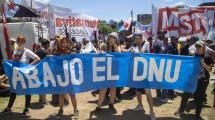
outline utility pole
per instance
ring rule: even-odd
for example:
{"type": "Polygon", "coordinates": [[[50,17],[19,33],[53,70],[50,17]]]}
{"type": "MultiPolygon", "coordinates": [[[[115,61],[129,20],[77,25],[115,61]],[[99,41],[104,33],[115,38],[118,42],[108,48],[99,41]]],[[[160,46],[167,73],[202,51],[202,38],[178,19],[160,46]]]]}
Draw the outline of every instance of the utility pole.
{"type": "MultiPolygon", "coordinates": [[[[32,0],[29,2],[31,2],[30,5],[31,9],[32,7],[32,0]]],[[[32,17],[30,17],[30,22],[32,22],[32,17]]]]}

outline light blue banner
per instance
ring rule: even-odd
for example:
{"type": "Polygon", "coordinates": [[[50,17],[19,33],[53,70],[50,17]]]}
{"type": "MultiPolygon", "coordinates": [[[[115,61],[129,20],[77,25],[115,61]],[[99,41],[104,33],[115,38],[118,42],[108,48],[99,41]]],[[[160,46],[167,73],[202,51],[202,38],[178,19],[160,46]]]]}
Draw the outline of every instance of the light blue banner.
{"type": "Polygon", "coordinates": [[[21,95],[26,94],[47,94],[70,93],[77,93],[104,88],[117,87],[151,88],[154,89],[175,89],[184,91],[189,92],[193,92],[196,90],[197,82],[200,66],[200,59],[197,57],[177,56],[169,55],[145,54],[121,53],[116,53],[96,54],[90,53],[92,54],[82,54],[68,55],[47,57],[40,62],[36,65],[28,65],[16,62],[5,60],[3,65],[11,86],[11,91],[15,91],[16,93],[21,95]]]}

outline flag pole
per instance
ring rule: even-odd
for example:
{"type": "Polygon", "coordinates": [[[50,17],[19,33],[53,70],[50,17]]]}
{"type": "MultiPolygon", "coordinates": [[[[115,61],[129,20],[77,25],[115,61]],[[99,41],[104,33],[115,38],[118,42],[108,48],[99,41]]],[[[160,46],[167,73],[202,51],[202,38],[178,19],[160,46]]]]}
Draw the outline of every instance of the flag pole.
{"type": "Polygon", "coordinates": [[[10,40],[8,32],[7,23],[4,10],[4,6],[2,3],[2,11],[1,9],[2,14],[3,26],[4,34],[6,47],[7,57],[8,60],[12,60],[12,55],[10,51],[10,50],[9,46],[10,42],[9,38],[10,40]]]}
{"type": "MultiPolygon", "coordinates": [[[[32,0],[30,1],[30,3],[31,1],[30,6],[32,10],[32,0]]],[[[30,17],[30,22],[32,22],[32,17],[30,17]]]]}
{"type": "Polygon", "coordinates": [[[133,23],[133,8],[131,12],[132,21],[133,23]]]}
{"type": "Polygon", "coordinates": [[[134,34],[133,25],[132,27],[133,19],[133,8],[131,12],[131,16],[132,18],[131,23],[132,35],[134,34]]]}

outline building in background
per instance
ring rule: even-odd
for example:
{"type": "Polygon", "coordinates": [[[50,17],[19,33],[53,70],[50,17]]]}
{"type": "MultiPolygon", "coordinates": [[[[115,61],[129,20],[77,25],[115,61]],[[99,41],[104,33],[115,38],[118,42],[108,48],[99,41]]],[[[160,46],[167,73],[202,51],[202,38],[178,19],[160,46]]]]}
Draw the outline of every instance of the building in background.
{"type": "Polygon", "coordinates": [[[148,24],[152,22],[152,14],[138,14],[137,17],[137,21],[143,24],[143,25],[148,24]]]}
{"type": "Polygon", "coordinates": [[[205,2],[199,5],[200,6],[215,6],[215,2],[205,2]]]}

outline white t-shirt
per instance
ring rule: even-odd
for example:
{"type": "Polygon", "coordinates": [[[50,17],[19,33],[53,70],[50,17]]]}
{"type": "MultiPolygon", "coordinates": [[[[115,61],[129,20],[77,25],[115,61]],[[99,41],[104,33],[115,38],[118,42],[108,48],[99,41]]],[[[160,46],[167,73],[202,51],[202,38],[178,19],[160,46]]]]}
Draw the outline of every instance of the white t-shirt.
{"type": "MultiPolygon", "coordinates": [[[[189,50],[190,53],[196,53],[197,51],[195,45],[195,44],[191,46],[190,46],[188,50],[189,50]]],[[[214,51],[212,49],[206,46],[205,51],[207,52],[209,52],[214,51]]]]}
{"type": "MultiPolygon", "coordinates": [[[[150,43],[147,41],[145,41],[145,42],[141,49],[145,52],[143,53],[150,53],[150,43]]],[[[135,53],[139,53],[140,52],[137,45],[135,48],[133,44],[128,50],[129,51],[134,51],[135,53]]]]}
{"type": "Polygon", "coordinates": [[[26,63],[24,64],[29,64],[30,59],[31,59],[35,60],[38,56],[33,52],[30,50],[25,48],[24,50],[16,50],[13,55],[15,61],[20,58],[19,62],[26,63]],[[23,55],[22,53],[23,51],[23,55]],[[20,57],[21,55],[21,59],[20,57]]]}
{"type": "Polygon", "coordinates": [[[96,49],[90,41],[85,47],[84,49],[81,49],[81,53],[89,53],[93,51],[96,53],[97,53],[97,50],[96,49]]]}

